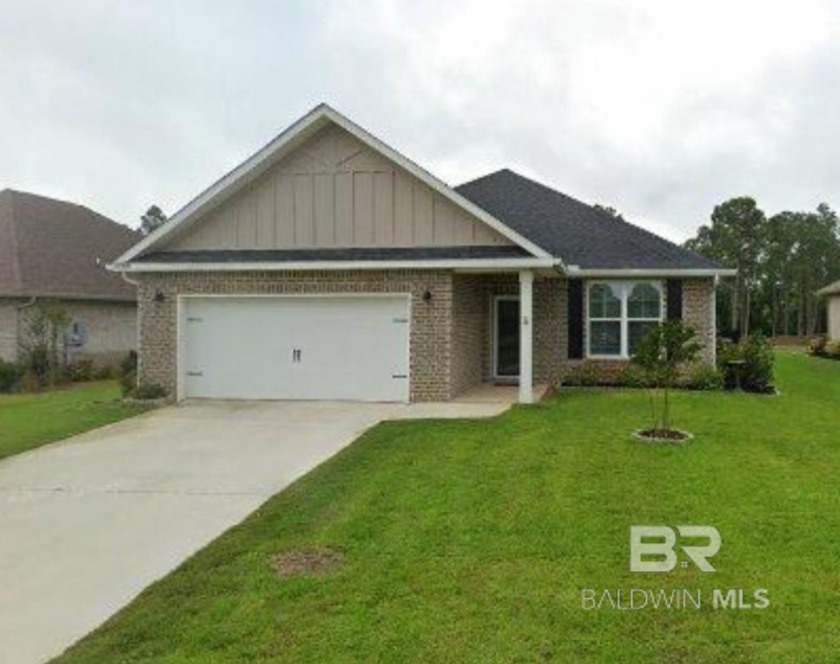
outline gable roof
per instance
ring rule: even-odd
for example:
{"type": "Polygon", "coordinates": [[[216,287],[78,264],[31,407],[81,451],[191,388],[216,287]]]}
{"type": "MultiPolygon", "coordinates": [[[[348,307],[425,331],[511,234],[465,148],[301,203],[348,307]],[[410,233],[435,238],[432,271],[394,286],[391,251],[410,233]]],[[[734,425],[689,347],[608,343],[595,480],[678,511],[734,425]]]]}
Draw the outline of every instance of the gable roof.
{"type": "Polygon", "coordinates": [[[288,128],[255,154],[216,182],[180,210],[165,224],[132,247],[115,261],[116,269],[158,246],[175,231],[186,227],[206,212],[245,187],[320,129],[330,123],[337,125],[375,151],[383,155],[450,201],[527,251],[530,255],[541,258],[550,258],[549,253],[496,218],[486,210],[476,205],[430,173],[389,146],[326,104],[320,104],[288,128]]]}
{"type": "Polygon", "coordinates": [[[824,287],[817,291],[817,294],[822,296],[829,295],[833,295],[840,294],[840,279],[824,287]]]}
{"type": "Polygon", "coordinates": [[[456,191],[562,261],[568,269],[616,271],[623,270],[708,270],[726,272],[716,263],[636,226],[507,169],[503,169],[456,187],[456,191]]]}
{"type": "Polygon", "coordinates": [[[0,192],[0,296],[25,297],[35,296],[80,299],[136,300],[136,289],[105,269],[105,262],[112,260],[138,239],[139,233],[115,222],[83,206],[28,193],[5,189],[0,192]]]}

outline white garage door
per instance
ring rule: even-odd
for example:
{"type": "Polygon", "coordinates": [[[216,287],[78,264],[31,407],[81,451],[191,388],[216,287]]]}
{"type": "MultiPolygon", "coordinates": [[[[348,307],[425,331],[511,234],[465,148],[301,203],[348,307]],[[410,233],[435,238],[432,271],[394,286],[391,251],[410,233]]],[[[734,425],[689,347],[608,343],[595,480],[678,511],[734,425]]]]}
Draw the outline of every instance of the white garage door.
{"type": "Polygon", "coordinates": [[[235,399],[323,399],[381,401],[408,401],[408,351],[409,317],[407,296],[319,297],[189,297],[182,300],[183,345],[181,349],[182,393],[184,397],[235,399]]]}

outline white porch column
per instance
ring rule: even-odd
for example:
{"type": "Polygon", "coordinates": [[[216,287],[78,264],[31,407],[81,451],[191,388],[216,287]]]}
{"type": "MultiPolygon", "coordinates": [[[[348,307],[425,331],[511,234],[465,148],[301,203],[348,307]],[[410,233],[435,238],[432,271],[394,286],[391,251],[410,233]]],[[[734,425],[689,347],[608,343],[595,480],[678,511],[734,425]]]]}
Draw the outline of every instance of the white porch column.
{"type": "Polygon", "coordinates": [[[519,271],[520,293],[520,350],[519,403],[533,403],[533,327],[532,323],[533,307],[533,272],[529,270],[519,271]]]}

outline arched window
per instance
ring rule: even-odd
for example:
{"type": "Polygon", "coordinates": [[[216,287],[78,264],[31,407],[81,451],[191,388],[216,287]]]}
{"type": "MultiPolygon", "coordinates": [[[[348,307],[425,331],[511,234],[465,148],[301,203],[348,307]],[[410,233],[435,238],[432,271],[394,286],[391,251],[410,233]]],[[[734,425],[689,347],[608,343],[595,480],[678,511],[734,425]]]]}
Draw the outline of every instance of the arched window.
{"type": "Polygon", "coordinates": [[[588,355],[594,357],[629,358],[634,354],[640,342],[654,325],[661,321],[663,308],[662,300],[663,294],[662,285],[658,282],[647,281],[643,282],[590,282],[587,293],[588,301],[588,324],[587,329],[588,355]]]}

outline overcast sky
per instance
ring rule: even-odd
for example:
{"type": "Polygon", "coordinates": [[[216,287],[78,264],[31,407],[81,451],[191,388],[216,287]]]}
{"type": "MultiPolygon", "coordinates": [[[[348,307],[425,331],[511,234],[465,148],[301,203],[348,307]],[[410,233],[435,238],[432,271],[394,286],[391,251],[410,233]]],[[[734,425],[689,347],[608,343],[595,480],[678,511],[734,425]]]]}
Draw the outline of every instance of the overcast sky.
{"type": "Polygon", "coordinates": [[[0,1],[0,186],[70,199],[132,226],[152,202],[170,214],[322,100],[452,185],[507,166],[583,200],[612,205],[636,223],[681,242],[706,220],[715,204],[735,195],[752,194],[766,211],[813,208],[822,200],[840,208],[840,3],[814,1],[539,0],[504,3],[489,0],[316,2],[246,1],[0,1]]]}

